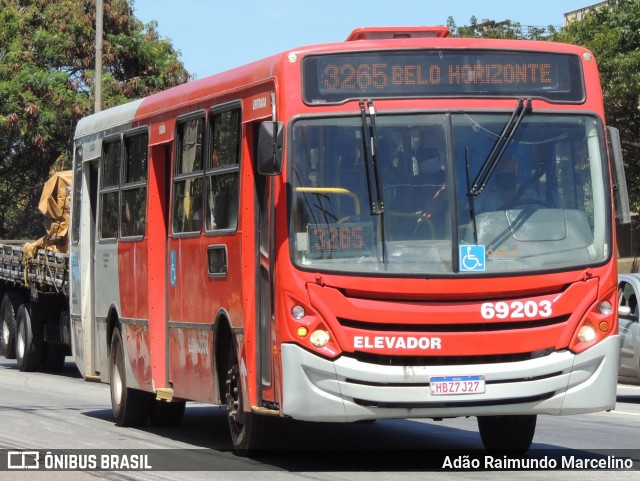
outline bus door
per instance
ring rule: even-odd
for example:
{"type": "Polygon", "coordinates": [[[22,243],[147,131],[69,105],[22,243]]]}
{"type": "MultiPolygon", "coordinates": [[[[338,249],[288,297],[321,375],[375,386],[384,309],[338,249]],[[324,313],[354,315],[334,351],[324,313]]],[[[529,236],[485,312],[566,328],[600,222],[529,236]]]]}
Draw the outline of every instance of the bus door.
{"type": "Polygon", "coordinates": [[[98,158],[90,158],[89,152],[94,152],[96,140],[78,144],[74,166],[72,228],[73,239],[70,258],[71,270],[71,301],[72,343],[74,360],[84,378],[92,379],[100,370],[95,354],[96,328],[93,307],[94,303],[93,268],[95,228],[97,218],[96,207],[98,191],[98,158]]]}
{"type": "Polygon", "coordinates": [[[276,340],[274,305],[274,273],[275,257],[274,253],[275,237],[275,208],[274,189],[276,177],[259,174],[256,161],[259,128],[262,121],[275,119],[275,94],[271,92],[263,92],[249,98],[245,106],[245,112],[250,112],[247,117],[252,116],[255,121],[247,126],[247,131],[253,135],[253,158],[255,185],[256,213],[254,223],[256,235],[256,325],[256,330],[258,351],[256,360],[259,386],[259,404],[265,406],[275,406],[278,402],[275,382],[278,378],[274,358],[274,349],[277,345],[276,340]]]}
{"type": "Polygon", "coordinates": [[[208,271],[208,248],[211,238],[204,234],[205,225],[203,212],[205,187],[204,169],[206,164],[206,111],[199,110],[179,117],[176,121],[173,165],[171,169],[171,182],[170,221],[168,225],[168,272],[166,281],[168,294],[168,357],[169,383],[175,397],[213,403],[216,390],[215,383],[212,341],[217,292],[211,282],[208,271]]]}
{"type": "MultiPolygon", "coordinates": [[[[98,182],[99,165],[98,160],[84,164],[88,173],[88,186],[90,213],[89,221],[85,225],[89,226],[87,234],[87,240],[81,243],[89,248],[87,254],[89,261],[89,275],[92,280],[93,278],[95,259],[95,251],[94,244],[96,236],[97,214],[98,182]]],[[[94,309],[96,292],[94,282],[88,282],[85,287],[89,286],[90,291],[88,294],[91,300],[89,308],[86,314],[91,320],[91,327],[88,331],[89,338],[86,342],[91,343],[88,352],[89,361],[91,362],[92,370],[87,372],[85,378],[90,379],[98,374],[103,382],[108,377],[108,369],[103,369],[98,352],[98,335],[94,309]]]]}
{"type": "Polygon", "coordinates": [[[108,381],[108,364],[109,352],[108,317],[115,300],[119,305],[120,295],[118,269],[119,194],[122,147],[122,139],[120,134],[114,134],[102,139],[97,175],[91,174],[92,178],[96,178],[98,182],[91,181],[90,196],[98,199],[95,223],[92,222],[92,269],[91,276],[93,314],[95,321],[95,342],[94,357],[103,383],[108,381]]]}
{"type": "Polygon", "coordinates": [[[165,354],[168,350],[167,279],[168,270],[167,265],[167,242],[169,230],[169,203],[171,182],[170,167],[171,143],[151,145],[150,152],[147,233],[148,239],[148,286],[147,290],[150,299],[149,306],[149,340],[153,360],[151,368],[154,385],[158,388],[168,387],[169,372],[165,354]]]}
{"type": "Polygon", "coordinates": [[[273,237],[274,231],[273,224],[274,214],[273,203],[270,198],[273,184],[273,177],[256,174],[256,193],[257,203],[255,223],[258,244],[257,255],[258,282],[256,295],[257,325],[258,343],[260,356],[258,373],[260,377],[262,401],[275,401],[273,381],[273,347],[275,343],[275,318],[273,310],[273,297],[274,293],[273,278],[273,237]]]}

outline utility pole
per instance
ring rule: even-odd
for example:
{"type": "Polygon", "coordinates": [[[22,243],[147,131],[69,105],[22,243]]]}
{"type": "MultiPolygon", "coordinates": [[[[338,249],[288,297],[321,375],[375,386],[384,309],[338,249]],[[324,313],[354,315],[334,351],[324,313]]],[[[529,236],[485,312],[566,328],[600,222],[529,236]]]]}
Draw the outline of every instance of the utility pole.
{"type": "Polygon", "coordinates": [[[101,111],[102,97],[102,60],[103,38],[103,0],[96,0],[96,36],[95,43],[96,41],[95,52],[95,98],[94,113],[101,111]]]}

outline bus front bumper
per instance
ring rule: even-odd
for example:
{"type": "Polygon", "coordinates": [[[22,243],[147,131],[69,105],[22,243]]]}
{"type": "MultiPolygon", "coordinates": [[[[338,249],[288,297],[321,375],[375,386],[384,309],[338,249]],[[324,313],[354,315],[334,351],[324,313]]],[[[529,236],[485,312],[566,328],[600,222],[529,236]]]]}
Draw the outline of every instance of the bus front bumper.
{"type": "Polygon", "coordinates": [[[544,357],[520,362],[446,366],[393,366],[365,363],[344,355],[333,361],[318,356],[294,344],[282,344],[283,393],[282,414],[300,420],[327,422],[353,422],[358,420],[392,418],[434,418],[466,416],[534,414],[566,415],[609,410],[615,408],[619,347],[618,335],[610,337],[578,355],[564,350],[544,357]],[[456,395],[432,395],[429,386],[430,378],[442,376],[483,376],[486,386],[485,393],[456,395]]]}

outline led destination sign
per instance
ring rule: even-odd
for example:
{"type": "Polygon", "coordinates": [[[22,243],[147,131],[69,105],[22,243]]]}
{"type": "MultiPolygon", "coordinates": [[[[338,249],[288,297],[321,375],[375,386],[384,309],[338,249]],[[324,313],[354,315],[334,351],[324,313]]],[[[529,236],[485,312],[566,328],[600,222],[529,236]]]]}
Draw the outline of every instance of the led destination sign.
{"type": "Polygon", "coordinates": [[[333,258],[356,257],[370,255],[373,251],[373,224],[369,223],[346,223],[337,225],[325,224],[308,224],[309,254],[311,258],[333,258]]]}
{"type": "Polygon", "coordinates": [[[350,99],[400,97],[435,97],[476,96],[488,97],[519,96],[539,97],[556,102],[580,102],[584,100],[583,82],[579,58],[573,55],[532,52],[481,50],[451,50],[429,51],[416,51],[352,52],[348,53],[312,56],[305,58],[303,68],[304,100],[309,104],[328,103],[340,103],[350,99]]]}

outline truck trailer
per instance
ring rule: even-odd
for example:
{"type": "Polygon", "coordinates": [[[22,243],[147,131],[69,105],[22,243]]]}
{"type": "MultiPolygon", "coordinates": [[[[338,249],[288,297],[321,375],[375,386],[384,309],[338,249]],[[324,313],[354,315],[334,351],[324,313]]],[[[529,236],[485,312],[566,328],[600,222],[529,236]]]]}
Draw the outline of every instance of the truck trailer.
{"type": "Polygon", "coordinates": [[[39,211],[44,217],[45,235],[36,241],[0,240],[0,355],[8,359],[16,359],[20,371],[60,371],[64,366],[66,356],[71,354],[71,338],[69,317],[68,282],[69,257],[68,250],[68,234],[71,176],[71,171],[56,172],[45,184],[39,203],[39,211]]]}

